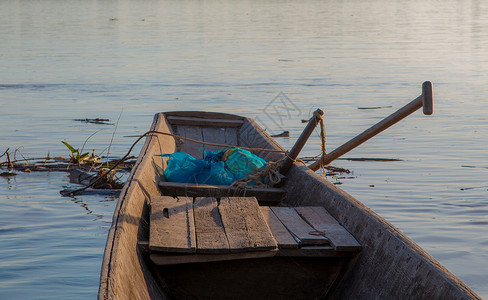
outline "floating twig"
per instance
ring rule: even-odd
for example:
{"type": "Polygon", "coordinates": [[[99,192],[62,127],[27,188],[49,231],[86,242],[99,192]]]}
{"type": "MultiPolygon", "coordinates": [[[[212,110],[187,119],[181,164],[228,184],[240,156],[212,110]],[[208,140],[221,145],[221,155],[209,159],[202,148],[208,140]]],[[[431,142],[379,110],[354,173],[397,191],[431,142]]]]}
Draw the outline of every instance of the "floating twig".
{"type": "Polygon", "coordinates": [[[107,119],[99,118],[89,119],[91,118],[84,118],[86,119],[74,119],[74,121],[84,122],[87,123],[96,124],[111,125],[115,125],[112,123],[107,123],[111,120],[107,119]]]}
{"type": "Polygon", "coordinates": [[[279,134],[271,135],[271,137],[288,137],[290,136],[290,132],[288,131],[283,131],[283,132],[279,134]]]}
{"type": "Polygon", "coordinates": [[[392,106],[374,106],[372,107],[359,107],[357,108],[363,110],[374,109],[379,109],[388,108],[392,108],[392,106]]]}
{"type": "Polygon", "coordinates": [[[481,168],[488,169],[488,167],[481,167],[466,165],[461,165],[461,167],[466,168],[481,168]]]}
{"type": "Polygon", "coordinates": [[[338,158],[338,160],[358,161],[373,161],[380,162],[397,161],[403,161],[402,159],[388,158],[338,158]]]}
{"type": "Polygon", "coordinates": [[[9,150],[9,148],[7,148],[5,152],[1,155],[0,154],[0,158],[7,154],[9,150]]]}
{"type": "Polygon", "coordinates": [[[460,188],[461,191],[475,189],[484,188],[488,188],[488,186],[478,186],[476,187],[470,187],[464,188],[460,188]]]}

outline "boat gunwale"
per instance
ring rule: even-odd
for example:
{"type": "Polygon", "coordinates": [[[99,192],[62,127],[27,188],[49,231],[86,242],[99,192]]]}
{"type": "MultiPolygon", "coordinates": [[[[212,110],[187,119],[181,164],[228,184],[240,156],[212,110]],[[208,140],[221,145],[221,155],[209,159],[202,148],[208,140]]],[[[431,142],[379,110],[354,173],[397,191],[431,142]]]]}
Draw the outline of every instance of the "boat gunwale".
{"type": "MultiPolygon", "coordinates": [[[[123,231],[119,225],[123,212],[123,207],[131,200],[126,197],[132,190],[133,185],[137,181],[136,175],[143,171],[139,169],[146,164],[148,160],[153,158],[146,155],[151,150],[152,144],[155,139],[159,140],[160,136],[153,134],[147,136],[144,144],[141,150],[137,160],[119,196],[112,220],[112,224],[107,235],[107,240],[102,263],[98,299],[103,300],[113,298],[114,291],[112,291],[110,283],[111,278],[112,266],[114,263],[114,249],[119,231],[123,231]]],[[[156,130],[162,123],[166,121],[163,113],[158,113],[154,115],[153,122],[150,130],[156,130]]],[[[136,247],[136,254],[140,259],[140,255],[138,247],[136,247]]],[[[163,296],[163,292],[159,290],[156,292],[163,296]]]]}

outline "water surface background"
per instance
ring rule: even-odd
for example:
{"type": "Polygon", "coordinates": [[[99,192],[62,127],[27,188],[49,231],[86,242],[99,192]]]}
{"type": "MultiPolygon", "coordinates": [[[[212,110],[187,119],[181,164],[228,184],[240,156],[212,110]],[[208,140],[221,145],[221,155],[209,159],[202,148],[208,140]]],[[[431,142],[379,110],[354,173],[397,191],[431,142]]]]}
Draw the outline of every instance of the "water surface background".
{"type": "MultiPolygon", "coordinates": [[[[289,129],[291,137],[277,139],[286,149],[291,147],[303,128],[302,119],[307,119],[315,108],[324,108],[328,151],[332,150],[418,96],[422,81],[429,80],[434,84],[434,116],[424,116],[418,112],[345,156],[401,159],[387,162],[336,160],[333,165],[350,169],[353,174],[329,178],[403,231],[484,298],[488,298],[488,57],[488,3],[484,1],[385,1],[244,1],[89,1],[21,0],[0,2],[0,153],[9,148],[26,157],[67,156],[69,150],[60,142],[64,139],[75,146],[106,155],[110,144],[110,155],[122,156],[136,138],[127,136],[140,134],[148,130],[155,112],[175,110],[201,110],[234,113],[255,118],[273,134],[289,129]],[[73,119],[107,117],[118,126],[81,123],[73,119]]],[[[69,185],[65,172],[23,174],[10,178],[0,178],[0,299],[84,299],[96,297],[102,254],[116,199],[98,196],[61,197],[58,191],[69,185]]],[[[314,156],[320,153],[319,138],[315,133],[301,155],[314,156]]]]}

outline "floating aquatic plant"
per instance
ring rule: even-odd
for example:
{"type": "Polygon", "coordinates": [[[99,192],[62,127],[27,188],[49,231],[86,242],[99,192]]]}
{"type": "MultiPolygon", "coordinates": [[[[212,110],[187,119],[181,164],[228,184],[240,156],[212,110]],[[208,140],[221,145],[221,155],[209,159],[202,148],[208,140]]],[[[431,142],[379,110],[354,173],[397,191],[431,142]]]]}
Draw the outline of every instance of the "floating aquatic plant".
{"type": "Polygon", "coordinates": [[[69,155],[71,159],[71,162],[81,164],[79,163],[83,163],[86,160],[88,160],[90,156],[88,152],[81,154],[80,153],[79,149],[76,149],[66,141],[62,141],[62,142],[71,152],[71,154],[69,155]]]}

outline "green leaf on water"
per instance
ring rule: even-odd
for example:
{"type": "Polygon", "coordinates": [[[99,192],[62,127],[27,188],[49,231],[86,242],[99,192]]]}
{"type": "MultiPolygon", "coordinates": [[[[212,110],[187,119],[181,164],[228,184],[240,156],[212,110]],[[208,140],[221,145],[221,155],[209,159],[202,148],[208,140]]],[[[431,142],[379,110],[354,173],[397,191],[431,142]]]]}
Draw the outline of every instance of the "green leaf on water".
{"type": "Polygon", "coordinates": [[[80,161],[84,159],[85,158],[89,157],[89,153],[87,152],[85,153],[80,156],[79,156],[78,160],[80,160],[80,161]]]}
{"type": "Polygon", "coordinates": [[[73,153],[78,153],[78,150],[73,147],[68,143],[66,141],[62,141],[62,142],[71,152],[71,153],[75,154],[73,153]]]}

